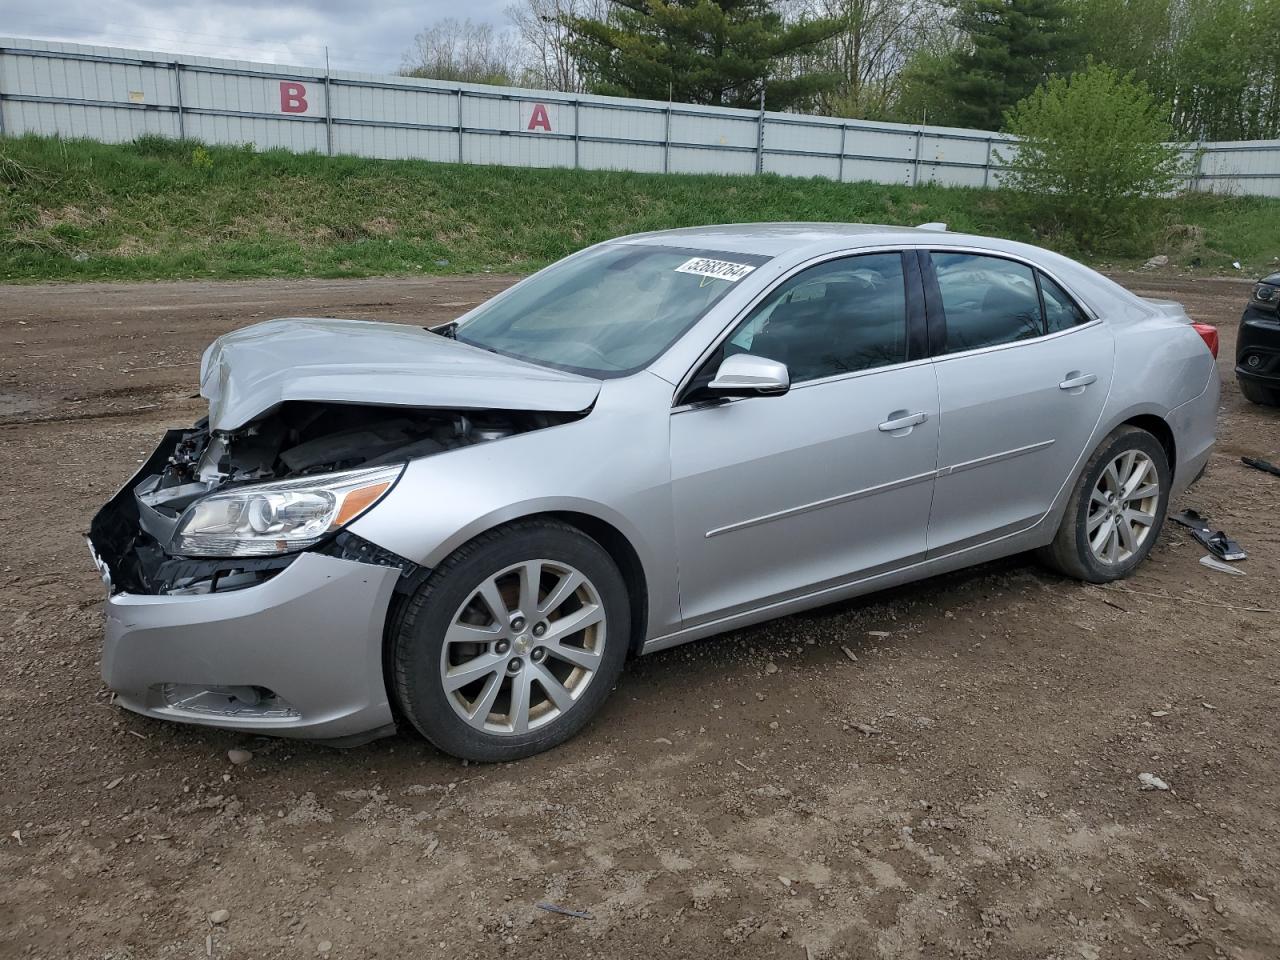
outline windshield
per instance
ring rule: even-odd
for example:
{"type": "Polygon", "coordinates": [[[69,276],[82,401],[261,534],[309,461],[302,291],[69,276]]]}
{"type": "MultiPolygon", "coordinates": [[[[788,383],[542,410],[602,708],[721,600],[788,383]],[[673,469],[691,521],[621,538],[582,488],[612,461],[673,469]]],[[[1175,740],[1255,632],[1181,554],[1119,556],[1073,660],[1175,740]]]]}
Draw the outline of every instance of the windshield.
{"type": "Polygon", "coordinates": [[[657,358],[738,282],[770,258],[763,256],[660,246],[612,244],[550,267],[501,298],[480,308],[457,329],[457,339],[495,352],[596,377],[609,377],[634,372],[657,358]]]}

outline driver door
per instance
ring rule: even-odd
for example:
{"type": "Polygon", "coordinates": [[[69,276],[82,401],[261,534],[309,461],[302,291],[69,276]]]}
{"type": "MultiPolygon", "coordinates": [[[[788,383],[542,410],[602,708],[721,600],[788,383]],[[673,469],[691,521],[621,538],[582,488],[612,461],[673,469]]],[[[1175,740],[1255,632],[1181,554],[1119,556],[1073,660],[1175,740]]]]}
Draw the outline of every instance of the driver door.
{"type": "Polygon", "coordinates": [[[799,272],[768,293],[705,365],[671,414],[671,458],[682,617],[685,627],[815,592],[923,559],[938,447],[938,390],[933,366],[923,354],[923,294],[914,250],[837,258],[799,272]],[[716,400],[706,386],[726,353],[749,352],[786,363],[793,385],[785,395],[716,400]]]}

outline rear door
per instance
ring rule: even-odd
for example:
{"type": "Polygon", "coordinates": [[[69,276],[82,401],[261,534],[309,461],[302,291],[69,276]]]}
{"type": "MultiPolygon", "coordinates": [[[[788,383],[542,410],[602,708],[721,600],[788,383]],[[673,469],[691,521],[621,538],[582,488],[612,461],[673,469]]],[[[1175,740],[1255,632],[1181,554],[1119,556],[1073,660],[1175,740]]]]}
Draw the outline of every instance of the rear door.
{"type": "Polygon", "coordinates": [[[940,556],[1025,529],[1045,516],[1060,489],[1071,479],[1100,418],[1110,388],[1115,348],[1108,325],[1088,314],[1060,284],[1029,263],[1007,257],[963,251],[934,251],[926,258],[925,273],[932,345],[938,382],[940,418],[938,474],[928,528],[928,556],[940,556]]]}

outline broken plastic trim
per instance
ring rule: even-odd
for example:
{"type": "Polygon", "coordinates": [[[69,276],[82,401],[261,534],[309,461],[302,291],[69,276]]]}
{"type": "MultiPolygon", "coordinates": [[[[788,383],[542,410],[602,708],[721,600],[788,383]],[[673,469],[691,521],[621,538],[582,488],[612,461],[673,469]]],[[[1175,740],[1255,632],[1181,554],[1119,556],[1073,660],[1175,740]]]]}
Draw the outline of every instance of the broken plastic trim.
{"type": "Polygon", "coordinates": [[[174,558],[160,563],[151,582],[151,592],[159,594],[190,593],[215,593],[255,586],[272,578],[293,563],[301,553],[312,552],[344,560],[398,568],[401,575],[396,587],[397,592],[410,592],[429,575],[430,570],[346,531],[341,531],[321,543],[301,552],[281,556],[258,558],[174,558]]]}
{"type": "Polygon", "coordinates": [[[316,546],[310,551],[336,558],[382,566],[397,567],[401,572],[394,589],[395,594],[412,593],[431,574],[431,568],[413,562],[395,553],[370,542],[347,530],[339,532],[323,544],[316,546]]]}
{"type": "Polygon", "coordinates": [[[1189,529],[1193,537],[1216,556],[1224,560],[1233,561],[1246,559],[1247,555],[1241,546],[1222,530],[1212,531],[1208,524],[1207,519],[1193,509],[1187,509],[1175,515],[1171,515],[1169,519],[1189,529]]]}

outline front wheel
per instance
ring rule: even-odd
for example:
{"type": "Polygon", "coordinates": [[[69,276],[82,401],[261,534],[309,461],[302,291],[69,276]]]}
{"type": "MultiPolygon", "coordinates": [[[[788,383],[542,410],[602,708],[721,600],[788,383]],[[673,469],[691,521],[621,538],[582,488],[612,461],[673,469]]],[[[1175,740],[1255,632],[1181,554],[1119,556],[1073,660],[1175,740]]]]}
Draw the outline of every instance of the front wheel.
{"type": "Polygon", "coordinates": [[[1147,557],[1158,536],[1165,516],[1172,475],[1165,449],[1151,433],[1133,426],[1123,426],[1109,434],[1084,467],[1054,540],[1037,553],[1042,561],[1063,574],[1094,583],[1104,583],[1126,577],[1147,557]]]}
{"type": "Polygon", "coordinates": [[[574,527],[555,521],[527,521],[494,530],[465,545],[438,567],[408,603],[392,638],[393,681],[400,708],[421,734],[445,752],[466,759],[489,762],[519,759],[554,747],[576,733],[600,707],[621,673],[630,641],[630,610],[625,583],[610,556],[598,543],[574,527]]]}

